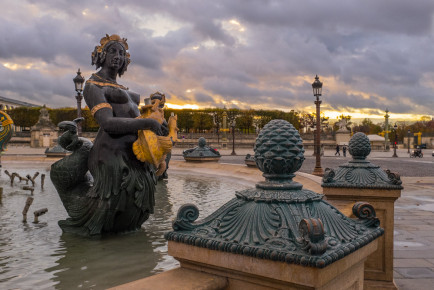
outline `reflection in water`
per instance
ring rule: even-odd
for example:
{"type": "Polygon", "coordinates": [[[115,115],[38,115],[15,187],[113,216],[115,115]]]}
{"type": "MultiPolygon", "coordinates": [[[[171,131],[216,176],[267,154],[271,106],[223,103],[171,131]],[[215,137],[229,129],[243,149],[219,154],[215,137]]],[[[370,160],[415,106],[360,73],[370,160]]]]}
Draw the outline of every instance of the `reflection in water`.
{"type": "MultiPolygon", "coordinates": [[[[10,181],[5,174],[0,175],[0,186],[4,187],[3,202],[0,206],[0,289],[101,289],[114,286],[145,277],[176,267],[178,262],[167,254],[167,243],[164,238],[164,233],[171,230],[171,223],[181,205],[187,203],[194,203],[200,210],[200,219],[205,217],[232,198],[235,191],[245,189],[248,185],[235,183],[233,179],[229,180],[197,177],[180,173],[169,172],[169,179],[161,181],[157,184],[155,213],[144,224],[141,231],[125,234],[108,236],[101,239],[90,239],[62,233],[56,221],[66,218],[66,212],[49,178],[45,179],[45,190],[40,190],[40,178],[35,186],[34,201],[28,213],[29,223],[23,225],[21,213],[29,193],[20,189],[24,184],[17,184],[10,188],[10,181]],[[34,211],[44,207],[48,207],[48,213],[40,218],[41,222],[37,224],[31,223],[34,211]]],[[[11,172],[17,172],[23,176],[27,174],[33,175],[36,170],[49,176],[47,168],[34,169],[6,168],[11,172]]]]}
{"type": "Polygon", "coordinates": [[[60,289],[85,288],[96,288],[101,289],[113,286],[113,281],[119,284],[142,278],[144,273],[148,273],[152,271],[161,257],[160,253],[154,252],[151,242],[144,231],[141,231],[133,233],[106,237],[102,239],[97,239],[93,240],[69,234],[64,234],[60,237],[59,244],[60,248],[53,256],[57,257],[56,266],[46,269],[47,272],[51,272],[54,276],[51,280],[55,282],[55,288],[60,289]]]}

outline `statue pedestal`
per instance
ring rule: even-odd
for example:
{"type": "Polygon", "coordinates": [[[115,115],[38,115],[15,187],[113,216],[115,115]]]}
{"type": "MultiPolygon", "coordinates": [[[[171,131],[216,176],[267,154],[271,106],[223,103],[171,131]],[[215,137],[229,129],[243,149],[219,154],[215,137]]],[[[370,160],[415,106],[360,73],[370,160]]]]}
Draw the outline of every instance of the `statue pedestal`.
{"type": "Polygon", "coordinates": [[[375,189],[347,188],[338,188],[324,187],[323,191],[328,201],[338,208],[340,211],[349,217],[353,217],[352,208],[355,202],[362,200],[369,203],[375,208],[376,214],[380,221],[380,225],[385,231],[384,235],[378,239],[378,247],[377,251],[368,257],[365,266],[365,289],[397,289],[393,279],[393,246],[394,224],[394,203],[401,195],[401,190],[375,189]]]}
{"type": "Polygon", "coordinates": [[[194,270],[198,273],[204,272],[221,277],[225,277],[228,281],[228,288],[233,289],[268,289],[272,288],[279,289],[363,289],[363,275],[364,263],[368,255],[374,252],[377,248],[377,241],[375,240],[364,247],[336,262],[322,269],[302,266],[278,261],[273,261],[202,248],[175,242],[169,240],[169,254],[175,257],[181,264],[181,268],[194,270]]]}
{"type": "Polygon", "coordinates": [[[35,148],[45,147],[46,148],[54,146],[58,137],[58,131],[57,127],[51,121],[49,117],[48,111],[45,106],[41,108],[38,122],[33,126],[31,128],[31,140],[30,147],[35,148]]]}
{"type": "Polygon", "coordinates": [[[169,241],[168,245],[170,254],[180,261],[181,267],[153,276],[114,287],[113,289],[182,289],[253,289],[257,290],[278,289],[332,289],[363,289],[364,263],[367,257],[377,249],[377,239],[362,248],[322,269],[302,266],[278,261],[273,261],[202,248],[180,243],[169,241]]]}
{"type": "Polygon", "coordinates": [[[350,132],[338,132],[340,131],[336,132],[336,143],[337,145],[341,145],[343,143],[348,144],[348,143],[351,138],[350,132]]]}

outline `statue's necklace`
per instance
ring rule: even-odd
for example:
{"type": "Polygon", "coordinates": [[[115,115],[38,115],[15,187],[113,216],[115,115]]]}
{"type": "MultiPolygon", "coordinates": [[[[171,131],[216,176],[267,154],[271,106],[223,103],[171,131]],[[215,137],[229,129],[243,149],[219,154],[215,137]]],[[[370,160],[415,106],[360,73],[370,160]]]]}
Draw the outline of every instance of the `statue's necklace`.
{"type": "Polygon", "coordinates": [[[115,82],[105,79],[95,73],[91,75],[92,76],[101,80],[102,81],[98,81],[90,79],[87,80],[86,83],[91,83],[100,86],[109,86],[119,88],[126,90],[128,90],[128,88],[124,86],[120,85],[115,82]]]}

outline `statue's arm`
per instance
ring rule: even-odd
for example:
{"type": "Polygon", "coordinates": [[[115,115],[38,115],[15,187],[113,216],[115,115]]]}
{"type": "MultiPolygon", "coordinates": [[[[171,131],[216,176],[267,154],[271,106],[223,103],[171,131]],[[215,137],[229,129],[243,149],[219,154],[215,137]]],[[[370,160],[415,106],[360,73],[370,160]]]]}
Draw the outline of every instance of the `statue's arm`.
{"type": "MultiPolygon", "coordinates": [[[[161,125],[155,120],[147,118],[141,119],[117,117],[114,117],[112,109],[104,107],[95,112],[94,117],[98,123],[107,133],[114,134],[137,133],[138,130],[152,130],[158,135],[162,135],[161,129],[161,125]]],[[[84,91],[84,96],[86,103],[91,111],[96,106],[103,103],[108,103],[104,95],[104,89],[101,88],[93,84],[86,84],[84,91]]]]}

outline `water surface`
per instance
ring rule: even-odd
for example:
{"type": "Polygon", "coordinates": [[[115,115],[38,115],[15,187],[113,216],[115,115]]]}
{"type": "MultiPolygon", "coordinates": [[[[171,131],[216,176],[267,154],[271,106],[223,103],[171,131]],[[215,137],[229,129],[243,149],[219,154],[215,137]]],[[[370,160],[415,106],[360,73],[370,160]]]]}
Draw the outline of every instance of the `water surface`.
{"type": "Polygon", "coordinates": [[[49,166],[42,163],[26,164],[17,164],[2,166],[11,173],[16,172],[22,176],[31,175],[38,171],[46,176],[44,189],[41,189],[40,175],[36,179],[34,201],[28,213],[28,223],[22,223],[22,212],[26,200],[30,193],[22,189],[25,183],[16,181],[11,188],[9,177],[2,171],[0,175],[0,185],[4,190],[0,211],[0,289],[104,289],[152,275],[176,267],[178,262],[167,254],[167,243],[163,237],[164,233],[171,230],[171,222],[180,206],[186,203],[193,203],[200,208],[200,219],[208,215],[232,198],[236,190],[244,189],[254,185],[236,182],[232,179],[225,179],[208,176],[199,177],[181,172],[171,171],[169,179],[161,182],[157,185],[155,214],[144,224],[142,230],[132,233],[108,236],[101,239],[88,239],[68,234],[63,234],[56,221],[67,218],[66,212],[49,178],[49,166]],[[38,224],[32,223],[34,210],[48,208],[47,214],[41,216],[38,224]]]}

